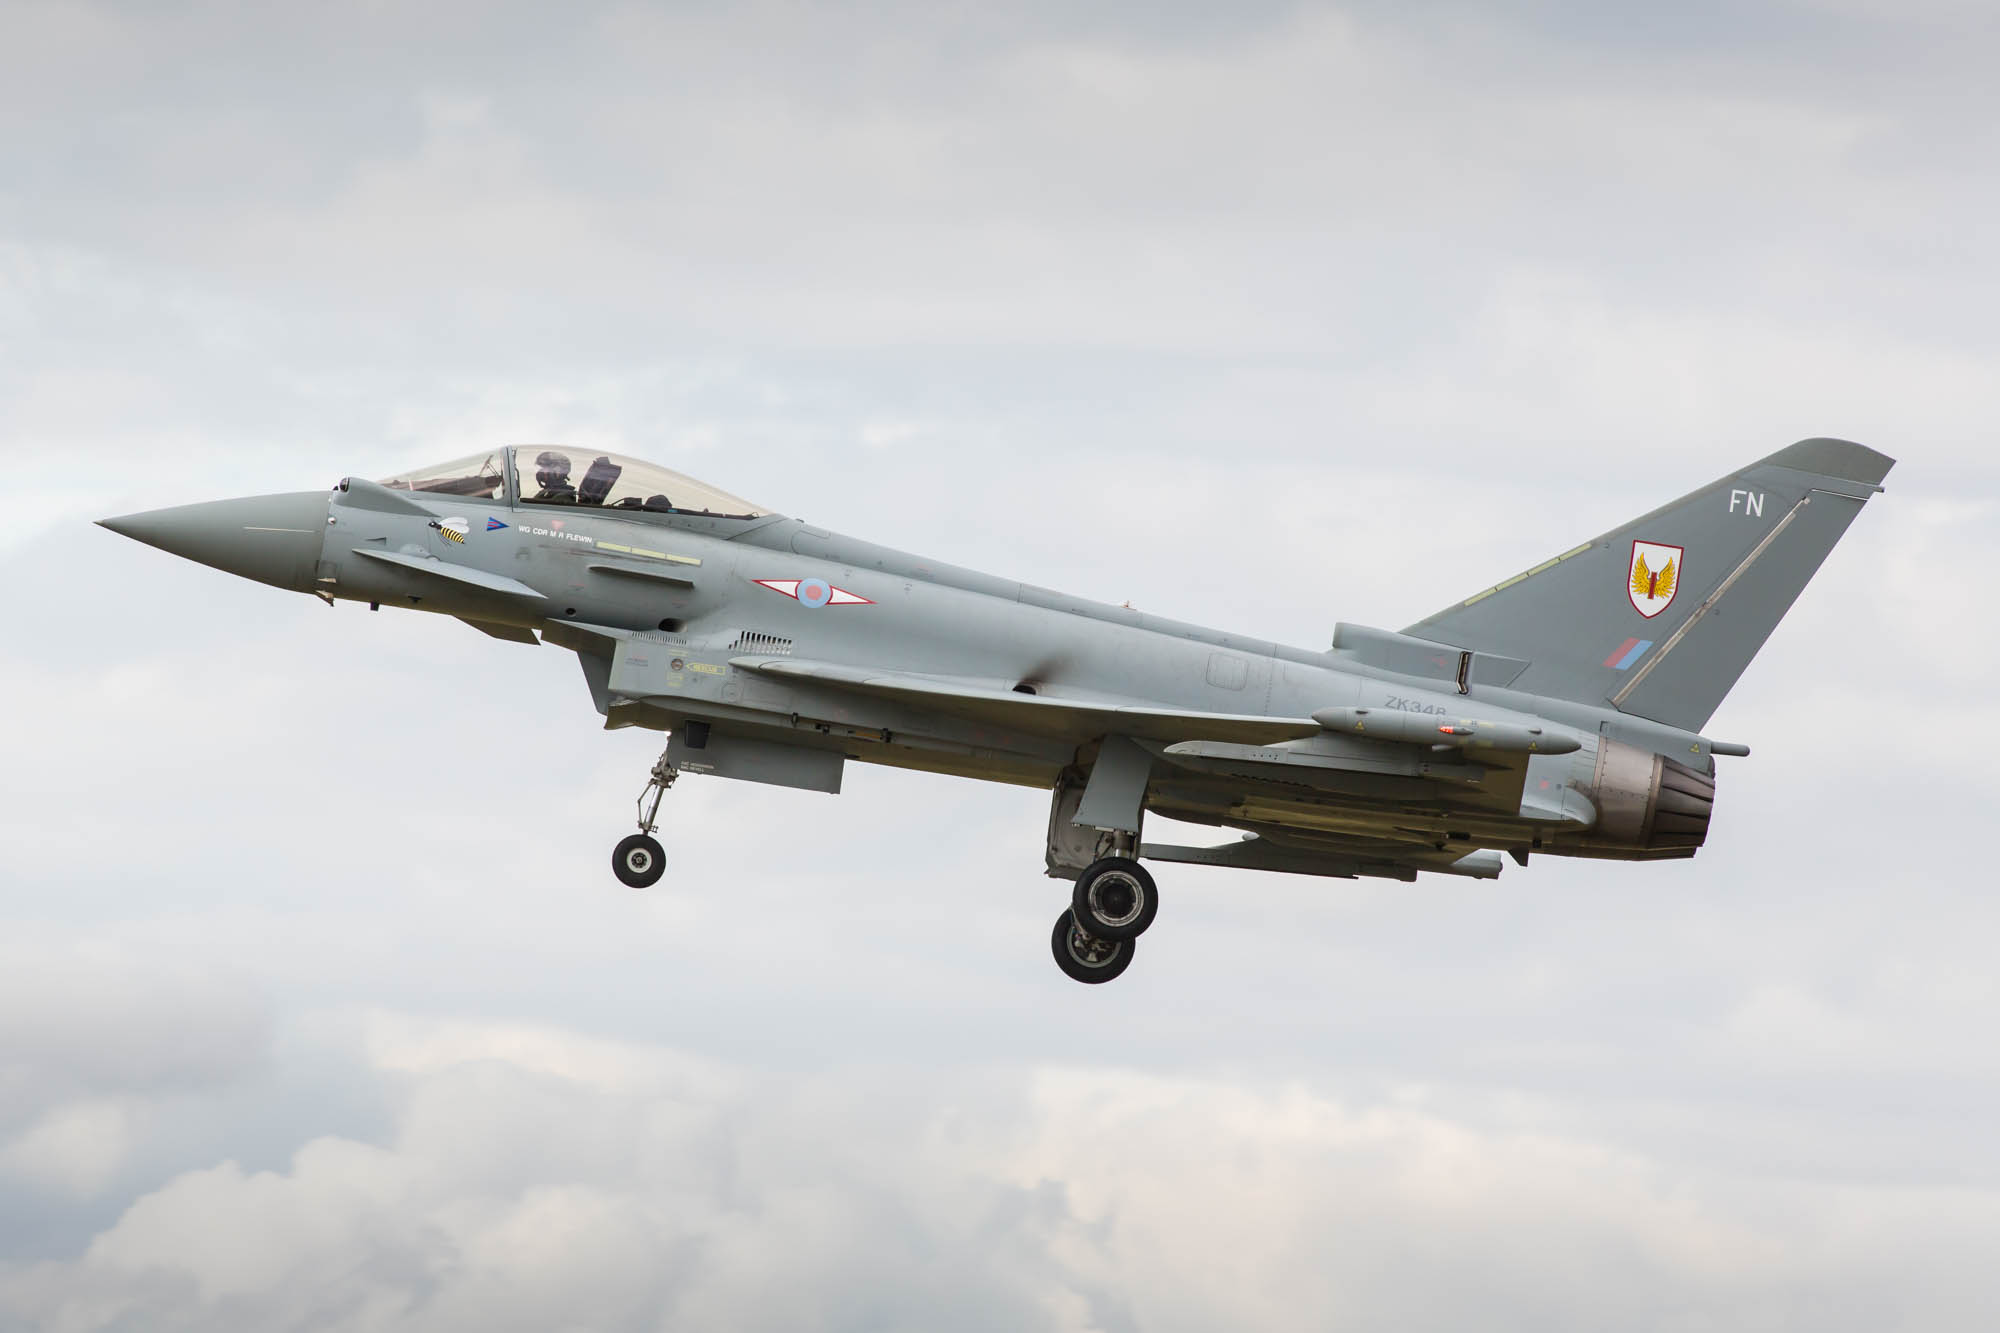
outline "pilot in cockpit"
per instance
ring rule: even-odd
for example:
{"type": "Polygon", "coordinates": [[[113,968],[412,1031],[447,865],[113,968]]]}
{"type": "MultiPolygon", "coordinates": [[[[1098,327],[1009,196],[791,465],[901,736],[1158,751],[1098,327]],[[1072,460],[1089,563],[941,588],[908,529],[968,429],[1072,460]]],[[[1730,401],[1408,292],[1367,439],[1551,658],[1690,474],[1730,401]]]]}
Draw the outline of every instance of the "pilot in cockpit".
{"type": "Polygon", "coordinates": [[[568,456],[553,450],[545,450],[536,457],[536,479],[541,489],[531,498],[534,503],[574,504],[578,501],[576,489],[569,480],[572,464],[568,456]]]}

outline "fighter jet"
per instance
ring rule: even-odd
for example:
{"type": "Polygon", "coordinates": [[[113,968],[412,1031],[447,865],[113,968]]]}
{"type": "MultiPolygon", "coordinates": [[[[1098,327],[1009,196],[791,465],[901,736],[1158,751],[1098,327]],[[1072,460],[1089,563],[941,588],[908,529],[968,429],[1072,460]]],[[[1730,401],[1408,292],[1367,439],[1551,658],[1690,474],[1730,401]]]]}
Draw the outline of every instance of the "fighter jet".
{"type": "Polygon", "coordinates": [[[1161,901],[1148,862],[1408,881],[1425,872],[1489,879],[1538,855],[1638,861],[1690,858],[1705,842],[1715,801],[1716,758],[1750,751],[1702,734],[1712,714],[1895,461],[1859,444],[1819,437],[1794,444],[1600,536],[1581,542],[1398,631],[1338,623],[1327,650],[1292,647],[1050,591],[838,535],[636,458],[556,446],[511,446],[378,481],[348,478],[327,490],[223,500],[101,520],[110,530],[230,573],[316,598],[450,615],[504,643],[572,650],[604,727],[655,729],[668,739],[638,799],[637,832],[616,844],[612,869],[630,887],[653,886],[670,866],[655,831],[663,795],[685,773],[838,794],[849,761],[1030,786],[1050,793],[1045,873],[1072,886],[1050,938],[1058,968],[1080,983],[1103,983],[1125,972],[1161,901]],[[1143,841],[1146,813],[1239,832],[1239,840],[1205,848],[1143,841]]]}

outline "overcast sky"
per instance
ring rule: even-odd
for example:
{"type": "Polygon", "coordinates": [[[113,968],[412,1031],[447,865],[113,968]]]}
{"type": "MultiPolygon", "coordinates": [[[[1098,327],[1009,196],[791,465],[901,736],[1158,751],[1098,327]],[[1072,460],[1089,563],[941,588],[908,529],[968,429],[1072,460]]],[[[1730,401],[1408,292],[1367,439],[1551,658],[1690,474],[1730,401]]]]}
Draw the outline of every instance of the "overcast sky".
{"type": "Polygon", "coordinates": [[[2000,1074],[1992,561],[1999,546],[1999,16],[1987,3],[1605,4],[100,5],[0,0],[0,556],[11,606],[0,654],[0,1330],[503,1330],[1990,1329],[2000,1317],[2000,1074]],[[489,641],[451,620],[320,603],[225,577],[89,526],[105,514],[380,475],[512,440],[557,440],[646,456],[815,523],[1038,584],[1316,648],[1339,619],[1395,628],[1745,462],[1819,433],[1857,439],[1903,460],[1709,728],[1756,751],[1724,764],[1712,837],[1688,864],[1541,862],[1492,882],[1346,883],[1167,866],[1161,917],[1124,979],[1084,989],[1059,976],[1046,944],[1066,887],[1041,877],[1044,795],[851,765],[839,799],[691,777],[666,802],[667,880],[636,894],[608,873],[658,737],[602,730],[571,654],[489,641]]]}

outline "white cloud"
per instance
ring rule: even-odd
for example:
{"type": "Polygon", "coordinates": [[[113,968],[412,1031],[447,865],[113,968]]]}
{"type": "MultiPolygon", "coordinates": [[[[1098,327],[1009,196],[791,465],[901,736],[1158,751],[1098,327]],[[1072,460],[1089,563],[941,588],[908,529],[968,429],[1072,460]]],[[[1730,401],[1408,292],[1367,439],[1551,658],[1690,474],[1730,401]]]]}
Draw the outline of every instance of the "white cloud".
{"type": "Polygon", "coordinates": [[[134,1136],[131,1109],[115,1101],[99,1099],[72,1102],[50,1109],[18,1136],[0,1146],[0,1173],[36,1187],[85,1196],[93,1195],[109,1184],[124,1163],[134,1136]]]}

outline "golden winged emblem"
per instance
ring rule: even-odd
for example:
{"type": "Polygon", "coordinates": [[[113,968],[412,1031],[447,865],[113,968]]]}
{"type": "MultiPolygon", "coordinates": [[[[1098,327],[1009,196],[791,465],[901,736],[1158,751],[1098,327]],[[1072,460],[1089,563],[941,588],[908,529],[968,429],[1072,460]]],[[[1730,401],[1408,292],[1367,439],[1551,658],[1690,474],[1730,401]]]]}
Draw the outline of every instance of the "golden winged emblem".
{"type": "Polygon", "coordinates": [[[1668,558],[1663,568],[1657,571],[1649,569],[1644,554],[1640,553],[1634,560],[1631,579],[1631,589],[1635,598],[1652,599],[1669,599],[1673,596],[1677,575],[1676,562],[1672,557],[1668,558]]]}

